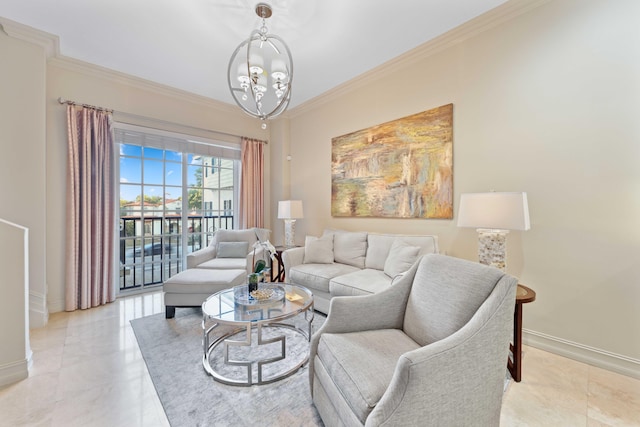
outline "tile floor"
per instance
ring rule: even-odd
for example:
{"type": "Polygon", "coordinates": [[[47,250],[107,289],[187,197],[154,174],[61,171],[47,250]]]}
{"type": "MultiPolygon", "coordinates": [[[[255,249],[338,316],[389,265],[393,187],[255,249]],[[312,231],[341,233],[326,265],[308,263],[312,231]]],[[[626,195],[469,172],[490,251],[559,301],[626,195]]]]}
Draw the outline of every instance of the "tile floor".
{"type": "MultiPolygon", "coordinates": [[[[121,298],[112,304],[90,310],[52,314],[46,328],[31,330],[31,346],[34,353],[32,370],[28,379],[0,389],[0,426],[127,426],[170,426],[149,376],[129,321],[135,318],[163,312],[162,293],[155,293],[121,298]]],[[[640,426],[640,381],[533,348],[524,346],[523,382],[510,384],[504,397],[501,426],[640,426]]]]}

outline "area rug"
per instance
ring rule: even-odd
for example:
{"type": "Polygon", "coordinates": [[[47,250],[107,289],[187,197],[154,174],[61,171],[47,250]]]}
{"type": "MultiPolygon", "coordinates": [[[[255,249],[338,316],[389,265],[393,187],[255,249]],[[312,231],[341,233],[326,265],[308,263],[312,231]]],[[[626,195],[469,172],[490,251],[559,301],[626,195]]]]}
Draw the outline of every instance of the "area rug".
{"type": "MultiPolygon", "coordinates": [[[[324,426],[312,402],[309,389],[307,365],[289,377],[269,384],[245,387],[225,385],[216,381],[205,372],[202,363],[202,314],[199,308],[177,309],[175,319],[165,319],[164,313],[133,320],[131,323],[154,385],[169,421],[172,427],[241,426],[324,426]]],[[[288,337],[286,341],[302,351],[308,351],[308,343],[295,344],[295,336],[288,337]]],[[[318,329],[326,318],[316,312],[312,326],[314,331],[318,329]]],[[[287,345],[287,358],[295,359],[300,355],[292,354],[287,345]]]]}

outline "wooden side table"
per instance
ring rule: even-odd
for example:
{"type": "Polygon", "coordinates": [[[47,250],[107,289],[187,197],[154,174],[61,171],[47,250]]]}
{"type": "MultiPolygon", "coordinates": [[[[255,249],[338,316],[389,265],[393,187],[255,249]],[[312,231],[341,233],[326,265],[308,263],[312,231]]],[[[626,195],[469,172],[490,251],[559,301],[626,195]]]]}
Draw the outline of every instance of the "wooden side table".
{"type": "Polygon", "coordinates": [[[536,292],[526,286],[519,284],[517,287],[514,317],[514,336],[513,343],[509,346],[513,356],[508,361],[508,368],[515,382],[521,382],[521,369],[522,347],[522,305],[534,301],[536,297],[536,292]]]}
{"type": "Polygon", "coordinates": [[[282,252],[288,248],[282,246],[278,246],[274,249],[276,249],[275,257],[278,264],[277,271],[275,271],[272,264],[271,273],[271,282],[285,282],[285,271],[282,259],[282,252]]]}

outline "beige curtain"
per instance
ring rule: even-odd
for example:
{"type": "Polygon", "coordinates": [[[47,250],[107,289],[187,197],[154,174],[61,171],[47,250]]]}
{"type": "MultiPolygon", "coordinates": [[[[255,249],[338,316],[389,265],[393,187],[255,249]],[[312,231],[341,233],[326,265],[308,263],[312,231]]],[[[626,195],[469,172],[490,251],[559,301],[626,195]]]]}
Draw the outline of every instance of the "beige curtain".
{"type": "Polygon", "coordinates": [[[110,112],[74,105],[67,105],[68,140],[67,211],[66,280],[66,293],[65,310],[70,311],[98,306],[115,300],[116,292],[113,274],[114,268],[114,226],[115,218],[113,170],[113,137],[110,112]]]}
{"type": "Polygon", "coordinates": [[[254,227],[264,228],[264,186],[263,177],[264,167],[263,152],[264,142],[259,140],[251,139],[242,137],[242,144],[241,160],[242,164],[242,172],[240,186],[240,200],[239,211],[240,227],[244,229],[254,227]]]}

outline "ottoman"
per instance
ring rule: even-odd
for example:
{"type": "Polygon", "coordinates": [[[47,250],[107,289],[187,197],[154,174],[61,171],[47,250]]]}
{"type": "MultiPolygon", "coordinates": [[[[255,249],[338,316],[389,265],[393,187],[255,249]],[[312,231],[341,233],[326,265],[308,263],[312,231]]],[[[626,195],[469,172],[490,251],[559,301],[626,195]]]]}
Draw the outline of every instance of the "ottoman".
{"type": "Polygon", "coordinates": [[[200,307],[206,298],[215,293],[228,288],[242,284],[246,281],[247,271],[243,269],[215,270],[195,268],[185,270],[177,274],[166,280],[163,284],[164,298],[164,302],[166,310],[165,316],[167,319],[175,317],[175,307],[200,307]]]}

